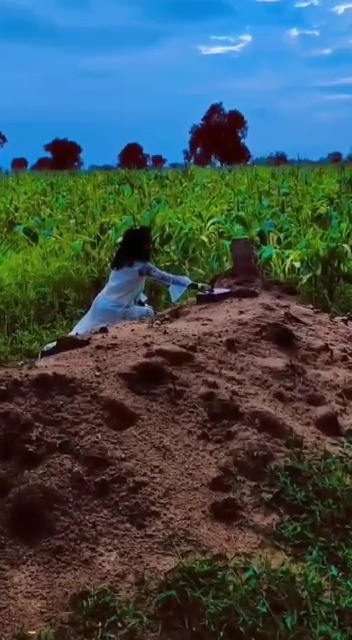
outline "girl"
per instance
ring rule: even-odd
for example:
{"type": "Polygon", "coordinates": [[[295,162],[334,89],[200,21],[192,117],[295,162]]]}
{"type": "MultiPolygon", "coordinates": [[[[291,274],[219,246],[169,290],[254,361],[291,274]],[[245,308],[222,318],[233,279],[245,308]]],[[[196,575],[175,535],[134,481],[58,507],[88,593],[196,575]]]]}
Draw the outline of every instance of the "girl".
{"type": "MultiPolygon", "coordinates": [[[[196,283],[186,276],[176,276],[160,270],[150,263],[153,246],[151,228],[145,227],[131,228],[126,231],[111,263],[111,272],[107,284],[94,300],[89,310],[75,326],[69,335],[72,336],[90,333],[108,325],[115,325],[121,322],[130,320],[132,321],[148,319],[154,317],[154,310],[149,306],[145,304],[146,298],[143,292],[145,283],[147,278],[169,287],[170,298],[172,303],[176,302],[188,288],[200,291],[211,291],[211,286],[196,283]]],[[[43,349],[42,356],[54,348],[57,343],[51,343],[43,349]]]]}

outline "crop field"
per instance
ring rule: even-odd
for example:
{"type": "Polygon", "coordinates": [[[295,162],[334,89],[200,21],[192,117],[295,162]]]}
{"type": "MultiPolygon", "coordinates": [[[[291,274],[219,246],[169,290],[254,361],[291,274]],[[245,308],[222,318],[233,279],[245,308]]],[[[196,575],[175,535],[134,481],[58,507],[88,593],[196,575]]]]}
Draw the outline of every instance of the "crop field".
{"type": "MultiPolygon", "coordinates": [[[[165,172],[122,172],[69,175],[18,175],[0,180],[0,221],[2,230],[0,244],[0,361],[36,356],[45,341],[71,328],[104,282],[109,272],[109,262],[119,237],[132,222],[152,224],[156,242],[155,260],[160,267],[173,272],[188,272],[193,278],[205,281],[228,265],[230,238],[247,235],[257,243],[264,267],[272,274],[298,284],[305,300],[323,309],[343,313],[350,310],[352,262],[351,256],[352,222],[352,174],[349,168],[320,168],[312,170],[294,167],[286,169],[250,168],[234,171],[192,170],[165,172]]],[[[165,305],[167,298],[158,296],[157,307],[165,305]]]]}

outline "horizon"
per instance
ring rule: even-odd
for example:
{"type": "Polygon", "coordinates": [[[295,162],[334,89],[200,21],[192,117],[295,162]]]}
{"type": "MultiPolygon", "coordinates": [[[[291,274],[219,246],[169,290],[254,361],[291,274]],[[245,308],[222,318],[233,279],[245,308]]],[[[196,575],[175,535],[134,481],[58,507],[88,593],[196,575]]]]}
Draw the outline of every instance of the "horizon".
{"type": "Polygon", "coordinates": [[[226,109],[239,109],[248,121],[249,131],[246,143],[255,159],[283,150],[291,158],[301,157],[316,160],[337,149],[347,156],[351,144],[346,135],[352,124],[352,77],[349,62],[352,51],[352,3],[339,3],[333,0],[247,0],[245,7],[235,0],[108,0],[0,0],[0,49],[7,66],[0,71],[3,97],[0,106],[0,129],[9,140],[0,153],[0,165],[7,168],[14,157],[25,156],[32,165],[44,153],[43,145],[56,137],[73,139],[82,146],[84,166],[116,164],[118,154],[128,142],[139,142],[148,154],[162,154],[171,163],[182,162],[182,150],[187,147],[190,127],[199,122],[211,103],[222,101],[226,109]]]}

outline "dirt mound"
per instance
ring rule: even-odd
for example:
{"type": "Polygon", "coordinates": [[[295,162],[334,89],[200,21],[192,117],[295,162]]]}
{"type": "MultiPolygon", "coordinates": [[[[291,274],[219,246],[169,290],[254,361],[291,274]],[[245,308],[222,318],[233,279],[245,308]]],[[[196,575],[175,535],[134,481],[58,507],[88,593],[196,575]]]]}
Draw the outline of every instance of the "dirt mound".
{"type": "Polygon", "coordinates": [[[302,306],[283,294],[267,291],[255,297],[246,296],[207,306],[189,306],[165,315],[152,325],[130,325],[93,337],[86,347],[42,360],[34,368],[14,373],[2,371],[0,383],[0,616],[2,633],[10,633],[15,619],[33,630],[64,608],[70,593],[89,582],[111,582],[128,587],[139,571],[159,572],[173,567],[181,556],[206,550],[231,553],[256,549],[263,541],[248,525],[250,520],[266,525],[269,515],[263,513],[255,497],[271,463],[287,455],[293,444],[303,440],[308,446],[338,442],[352,425],[352,361],[351,328],[302,306]]]}

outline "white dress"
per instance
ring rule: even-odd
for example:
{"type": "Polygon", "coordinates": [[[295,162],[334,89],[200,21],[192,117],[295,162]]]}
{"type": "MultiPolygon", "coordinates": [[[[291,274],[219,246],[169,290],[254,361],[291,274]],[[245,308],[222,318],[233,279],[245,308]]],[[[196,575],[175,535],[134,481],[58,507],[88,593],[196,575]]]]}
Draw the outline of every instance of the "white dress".
{"type": "MultiPolygon", "coordinates": [[[[181,276],[173,275],[158,269],[150,263],[135,262],[132,267],[125,267],[121,269],[112,271],[107,283],[102,291],[97,295],[88,311],[74,327],[69,335],[84,335],[98,330],[103,327],[112,326],[125,321],[141,320],[154,317],[154,310],[148,305],[141,306],[138,302],[143,302],[147,299],[143,292],[145,284],[147,278],[169,287],[170,298],[172,303],[176,302],[185,292],[192,282],[187,276],[181,276]]],[[[44,347],[44,352],[54,347],[56,343],[52,342],[44,347]]]]}

